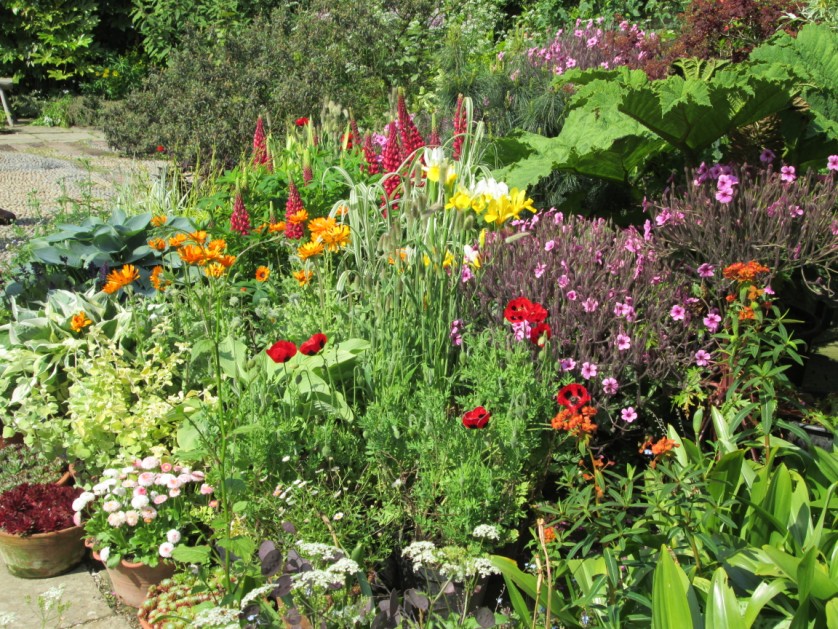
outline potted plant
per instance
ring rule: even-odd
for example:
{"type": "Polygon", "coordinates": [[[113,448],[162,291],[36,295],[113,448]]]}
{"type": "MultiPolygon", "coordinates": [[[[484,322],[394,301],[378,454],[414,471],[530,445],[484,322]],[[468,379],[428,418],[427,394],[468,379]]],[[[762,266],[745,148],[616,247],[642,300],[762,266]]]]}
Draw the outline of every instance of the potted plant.
{"type": "Polygon", "coordinates": [[[66,462],[60,459],[52,459],[40,452],[36,451],[21,444],[12,444],[0,450],[0,494],[23,483],[37,484],[46,483],[52,483],[62,485],[71,483],[72,475],[66,462]]]}
{"type": "Polygon", "coordinates": [[[102,480],[91,488],[74,506],[89,538],[88,543],[94,550],[94,556],[104,562],[117,596],[128,605],[139,608],[145,599],[150,586],[172,576],[175,565],[170,561],[177,545],[196,540],[200,533],[192,516],[194,508],[213,493],[213,488],[204,482],[204,473],[151,456],[124,467],[104,469],[102,480]]]}
{"type": "Polygon", "coordinates": [[[78,564],[84,556],[83,529],[75,524],[73,504],[82,493],[81,489],[47,483],[34,484],[22,483],[0,494],[0,553],[11,574],[25,578],[43,578],[63,573],[78,564]]]}

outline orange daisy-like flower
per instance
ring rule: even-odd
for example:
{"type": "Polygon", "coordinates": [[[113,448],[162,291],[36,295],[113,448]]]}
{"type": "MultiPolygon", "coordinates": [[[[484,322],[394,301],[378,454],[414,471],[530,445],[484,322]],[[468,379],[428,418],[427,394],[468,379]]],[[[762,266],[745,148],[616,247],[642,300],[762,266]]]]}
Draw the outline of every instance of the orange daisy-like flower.
{"type": "Polygon", "coordinates": [[[203,245],[207,238],[207,231],[199,230],[188,235],[189,239],[198,244],[203,245]]]}
{"type": "Polygon", "coordinates": [[[236,260],[236,256],[232,255],[221,255],[216,257],[216,261],[220,264],[226,269],[228,269],[234,264],[236,260]]]}
{"type": "Polygon", "coordinates": [[[82,311],[72,316],[70,326],[73,331],[78,333],[82,331],[86,327],[91,325],[92,321],[89,319],[84,311],[82,311]]]}
{"type": "Polygon", "coordinates": [[[330,252],[335,252],[342,248],[346,247],[350,241],[350,228],[346,225],[335,225],[335,226],[321,234],[320,238],[327,247],[330,252]]]}
{"type": "Polygon", "coordinates": [[[161,238],[155,238],[148,241],[148,245],[153,249],[158,251],[162,251],[166,249],[166,243],[165,239],[161,238]]]}
{"type": "Polygon", "coordinates": [[[160,227],[167,223],[168,217],[165,215],[157,215],[152,217],[151,221],[151,225],[155,227],[160,227]]]}
{"type": "Polygon", "coordinates": [[[597,425],[590,419],[596,415],[596,409],[590,406],[585,406],[578,412],[566,408],[559,412],[551,421],[551,425],[554,430],[561,430],[569,433],[578,438],[593,434],[597,429],[597,425]]]}
{"type": "Polygon", "coordinates": [[[266,266],[261,266],[256,269],[255,275],[255,279],[259,282],[264,282],[268,280],[270,275],[270,269],[266,266]]]}
{"type": "Polygon", "coordinates": [[[179,233],[169,239],[169,246],[173,248],[177,248],[184,244],[187,239],[187,234],[179,233]]]}
{"type": "Polygon", "coordinates": [[[214,262],[209,264],[205,267],[204,271],[207,277],[215,278],[219,278],[223,276],[226,270],[226,269],[220,262],[214,262]]]}
{"type": "Polygon", "coordinates": [[[269,233],[273,233],[284,232],[286,227],[285,221],[281,221],[269,224],[268,229],[269,233]]]}
{"type": "Polygon", "coordinates": [[[193,265],[204,265],[207,261],[207,256],[205,251],[201,246],[193,244],[185,245],[178,249],[178,255],[186,264],[193,265]]]}
{"type": "Polygon", "coordinates": [[[308,242],[298,248],[297,253],[301,260],[305,260],[323,253],[324,249],[324,245],[319,242],[308,242]]]}
{"type": "Polygon", "coordinates": [[[323,234],[336,226],[337,224],[334,218],[330,217],[319,217],[313,219],[308,222],[308,228],[311,233],[311,239],[315,240],[323,234]]]}
{"type": "Polygon", "coordinates": [[[158,265],[154,267],[150,276],[150,281],[152,285],[156,290],[160,292],[164,292],[167,286],[168,286],[172,283],[169,280],[161,279],[164,270],[163,267],[158,265]]]}
{"type": "Polygon", "coordinates": [[[291,275],[299,282],[300,286],[306,285],[313,277],[313,272],[305,270],[300,270],[295,272],[291,275]]]}
{"type": "Polygon", "coordinates": [[[749,307],[743,307],[738,314],[738,318],[740,321],[745,320],[751,320],[755,319],[755,314],[753,308],[749,307]]]}
{"type": "Polygon", "coordinates": [[[126,264],[119,270],[115,270],[110,272],[107,277],[107,282],[103,290],[106,294],[111,294],[139,279],[139,274],[135,266],[130,264],[126,264]]]}
{"type": "Polygon", "coordinates": [[[308,219],[308,214],[305,209],[301,209],[296,212],[290,216],[287,216],[287,221],[293,224],[300,224],[305,223],[308,219]]]}

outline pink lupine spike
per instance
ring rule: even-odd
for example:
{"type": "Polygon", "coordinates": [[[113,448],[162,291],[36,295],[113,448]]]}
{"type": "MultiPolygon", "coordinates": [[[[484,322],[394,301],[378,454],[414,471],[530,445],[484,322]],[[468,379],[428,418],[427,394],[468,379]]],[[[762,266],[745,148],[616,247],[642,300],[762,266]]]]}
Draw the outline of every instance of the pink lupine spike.
{"type": "Polygon", "coordinates": [[[245,236],[249,235],[251,227],[249,215],[240,193],[238,193],[235,198],[233,211],[230,218],[231,230],[245,236]]]}

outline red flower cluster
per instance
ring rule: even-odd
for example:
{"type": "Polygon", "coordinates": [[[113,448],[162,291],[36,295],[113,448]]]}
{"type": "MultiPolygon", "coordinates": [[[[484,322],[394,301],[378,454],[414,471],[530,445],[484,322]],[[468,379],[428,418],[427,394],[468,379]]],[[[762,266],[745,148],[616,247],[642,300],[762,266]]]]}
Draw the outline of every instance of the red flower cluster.
{"type": "MultiPolygon", "coordinates": [[[[382,165],[386,173],[395,173],[401,165],[401,149],[395,122],[391,122],[388,127],[388,141],[382,154],[382,165]]],[[[394,190],[399,186],[400,179],[397,174],[386,179],[383,184],[386,193],[388,197],[393,197],[394,190]]]]}
{"type": "Polygon", "coordinates": [[[231,217],[231,229],[234,231],[246,236],[250,233],[251,225],[249,215],[242,199],[241,194],[237,194],[235,199],[233,211],[231,217]]]}
{"type": "Polygon", "coordinates": [[[305,117],[299,117],[295,122],[296,126],[301,127],[303,127],[309,123],[309,118],[305,117]]]}
{"type": "Polygon", "coordinates": [[[424,141],[415,124],[408,113],[405,101],[404,94],[400,91],[398,95],[397,106],[401,140],[402,140],[402,159],[405,159],[417,150],[424,146],[424,141]]]}
{"type": "Polygon", "coordinates": [[[459,94],[458,98],[453,121],[454,131],[453,153],[452,155],[454,160],[458,160],[461,154],[464,136],[467,130],[467,113],[464,104],[463,94],[459,94]]]}
{"type": "MultiPolygon", "coordinates": [[[[266,352],[271,359],[275,362],[281,364],[286,362],[296,355],[298,348],[293,342],[286,340],[280,340],[272,345],[266,352]]],[[[299,346],[300,353],[309,356],[317,355],[325,346],[328,340],[326,335],[322,333],[316,333],[299,346]]]]}
{"type": "Polygon", "coordinates": [[[363,151],[366,163],[366,172],[371,175],[378,174],[380,169],[379,166],[376,153],[373,147],[372,138],[370,134],[367,134],[363,146],[363,151]]]}
{"type": "Polygon", "coordinates": [[[558,392],[556,397],[558,404],[564,407],[551,421],[552,429],[565,431],[579,438],[592,434],[597,430],[597,426],[593,419],[597,412],[595,408],[586,405],[591,399],[586,388],[580,384],[572,383],[564,387],[558,392]]]}
{"type": "Polygon", "coordinates": [[[478,406],[470,411],[466,412],[463,416],[462,420],[463,426],[469,429],[481,429],[486,427],[492,415],[482,406],[478,406]]]}
{"type": "Polygon", "coordinates": [[[549,315],[548,311],[540,304],[531,302],[530,300],[524,297],[520,297],[510,300],[504,312],[504,317],[511,323],[527,322],[534,325],[543,323],[549,315]]]}
{"type": "Polygon", "coordinates": [[[289,180],[289,195],[286,204],[286,217],[285,234],[289,239],[298,240],[303,238],[304,234],[304,225],[300,222],[290,219],[300,211],[304,209],[301,197],[297,188],[293,180],[289,180]]]}
{"type": "Polygon", "coordinates": [[[253,139],[253,164],[258,166],[259,165],[267,164],[269,160],[266,140],[266,136],[262,117],[258,116],[253,139]]]}

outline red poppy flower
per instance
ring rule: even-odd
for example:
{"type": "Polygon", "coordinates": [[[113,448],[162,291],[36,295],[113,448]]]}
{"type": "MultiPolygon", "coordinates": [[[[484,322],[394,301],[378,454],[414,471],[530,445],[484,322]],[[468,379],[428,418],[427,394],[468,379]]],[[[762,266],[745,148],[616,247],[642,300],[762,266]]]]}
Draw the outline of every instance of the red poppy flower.
{"type": "Polygon", "coordinates": [[[472,410],[465,413],[462,420],[464,426],[469,429],[481,429],[486,427],[492,415],[482,406],[478,406],[472,410]]]}
{"type": "Polygon", "coordinates": [[[562,388],[557,395],[557,402],[573,413],[577,412],[591,400],[589,393],[585,387],[576,383],[572,383],[562,388]]]}
{"type": "Polygon", "coordinates": [[[300,345],[300,352],[305,355],[309,356],[317,354],[324,348],[327,341],[327,336],[321,333],[318,333],[313,335],[306,341],[300,345]]]}
{"type": "Polygon", "coordinates": [[[531,324],[540,324],[544,322],[548,316],[548,311],[540,304],[536,303],[532,303],[526,314],[526,320],[531,324]]]}
{"type": "Polygon", "coordinates": [[[295,122],[296,126],[301,127],[302,127],[309,123],[309,118],[305,117],[299,117],[295,122]]]}
{"type": "Polygon", "coordinates": [[[532,302],[528,299],[524,297],[520,297],[510,300],[504,312],[505,319],[511,323],[519,323],[527,320],[527,314],[533,306],[532,302]]]}
{"type": "Polygon", "coordinates": [[[156,151],[161,153],[165,151],[165,149],[163,145],[157,145],[156,150],[156,151]]]}
{"type": "Polygon", "coordinates": [[[291,359],[297,352],[297,347],[292,341],[282,340],[273,344],[266,352],[273,361],[277,363],[284,363],[291,359]]]}
{"type": "Polygon", "coordinates": [[[540,347],[543,347],[546,341],[552,337],[552,331],[550,325],[546,323],[540,323],[533,327],[530,332],[530,341],[540,347]]]}

